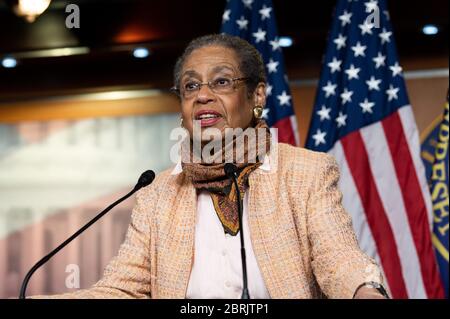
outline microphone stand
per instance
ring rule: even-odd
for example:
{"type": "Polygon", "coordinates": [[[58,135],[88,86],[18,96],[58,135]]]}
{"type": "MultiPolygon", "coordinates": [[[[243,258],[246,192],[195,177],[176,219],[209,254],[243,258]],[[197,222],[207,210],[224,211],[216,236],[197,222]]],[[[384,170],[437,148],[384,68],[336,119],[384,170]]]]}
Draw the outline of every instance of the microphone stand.
{"type": "Polygon", "coordinates": [[[238,185],[236,175],[237,168],[234,164],[226,163],[224,168],[226,175],[231,178],[235,186],[237,199],[238,213],[238,217],[240,233],[241,253],[241,257],[243,273],[243,289],[241,299],[250,299],[248,288],[247,277],[246,256],[244,239],[242,218],[243,212],[242,208],[241,195],[238,185]]]}
{"type": "Polygon", "coordinates": [[[25,299],[27,285],[31,277],[34,273],[37,270],[56,254],[63,248],[67,245],[103,216],[118,204],[127,199],[141,188],[146,186],[152,183],[155,177],[155,173],[149,169],[141,175],[138,182],[131,192],[127,194],[110,205],[91,220],[47,255],[37,262],[29,271],[26,275],[22,283],[20,292],[19,299],[25,299]]]}

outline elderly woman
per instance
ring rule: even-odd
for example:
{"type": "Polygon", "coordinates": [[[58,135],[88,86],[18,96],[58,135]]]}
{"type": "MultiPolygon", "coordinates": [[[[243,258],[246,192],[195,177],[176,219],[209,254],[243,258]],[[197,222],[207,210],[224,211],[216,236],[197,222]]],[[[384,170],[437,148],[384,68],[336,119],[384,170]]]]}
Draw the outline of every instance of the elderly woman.
{"type": "MultiPolygon", "coordinates": [[[[246,248],[249,293],[251,298],[383,298],[380,287],[382,280],[378,266],[360,250],[353,231],[350,217],[344,210],[341,203],[342,196],[337,187],[339,175],[336,163],[331,156],[283,144],[275,144],[267,154],[261,145],[267,146],[271,134],[263,134],[258,143],[246,143],[241,150],[246,161],[237,162],[239,187],[243,198],[243,231],[246,248]],[[249,161],[251,153],[257,154],[256,161],[249,161]]],[[[106,268],[103,278],[91,288],[53,297],[66,298],[240,298],[243,290],[238,214],[233,183],[224,173],[224,162],[181,161],[177,166],[159,174],[153,183],[139,192],[126,239],[117,255],[106,268]]],[[[182,125],[190,134],[192,144],[195,122],[202,132],[212,128],[224,134],[226,129],[260,128],[257,132],[269,132],[261,116],[265,101],[266,78],[262,58],[255,48],[240,38],[222,34],[205,36],[192,41],[176,64],[174,72],[175,87],[180,96],[182,113],[182,125]]],[[[204,146],[207,141],[203,136],[200,145],[204,146]]],[[[221,152],[230,146],[224,143],[221,152]]]]}

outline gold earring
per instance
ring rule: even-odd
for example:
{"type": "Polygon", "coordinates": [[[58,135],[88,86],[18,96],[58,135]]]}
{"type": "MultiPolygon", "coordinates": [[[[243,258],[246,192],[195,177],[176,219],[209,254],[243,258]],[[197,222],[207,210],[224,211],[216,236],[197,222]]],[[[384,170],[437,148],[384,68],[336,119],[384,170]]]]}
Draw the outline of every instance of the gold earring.
{"type": "Polygon", "coordinates": [[[253,113],[255,118],[257,119],[261,119],[263,114],[263,106],[259,105],[256,105],[253,109],[253,113]]]}

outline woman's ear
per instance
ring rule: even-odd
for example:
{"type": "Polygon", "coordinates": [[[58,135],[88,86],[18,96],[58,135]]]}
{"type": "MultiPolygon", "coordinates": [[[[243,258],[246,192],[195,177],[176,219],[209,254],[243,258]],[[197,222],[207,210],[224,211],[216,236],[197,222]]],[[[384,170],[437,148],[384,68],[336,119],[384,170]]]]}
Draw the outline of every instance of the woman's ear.
{"type": "Polygon", "coordinates": [[[254,103],[255,107],[256,105],[264,107],[266,103],[266,84],[262,82],[259,82],[254,92],[254,103]]]}

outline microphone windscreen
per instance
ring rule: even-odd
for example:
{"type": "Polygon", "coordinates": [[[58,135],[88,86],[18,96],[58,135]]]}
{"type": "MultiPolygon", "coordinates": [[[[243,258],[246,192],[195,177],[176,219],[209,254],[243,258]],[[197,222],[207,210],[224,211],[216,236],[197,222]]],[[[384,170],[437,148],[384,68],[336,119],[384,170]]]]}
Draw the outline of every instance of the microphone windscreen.
{"type": "Polygon", "coordinates": [[[141,174],[141,175],[138,181],[137,186],[140,188],[147,186],[154,180],[155,176],[155,175],[154,171],[150,170],[148,170],[141,174]]]}
{"type": "Polygon", "coordinates": [[[237,168],[234,164],[230,163],[226,163],[224,166],[224,170],[226,175],[229,177],[233,176],[237,170],[237,168]]]}

